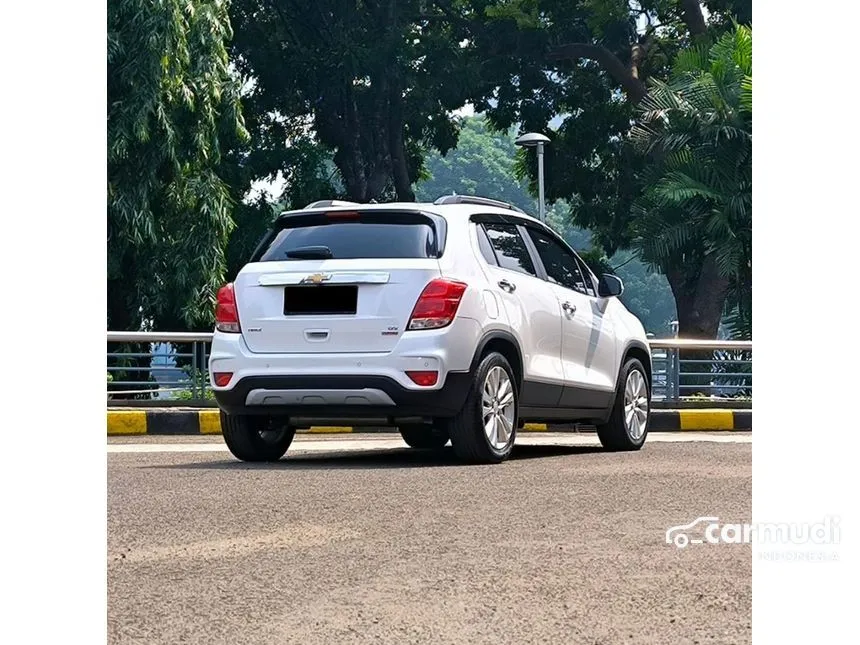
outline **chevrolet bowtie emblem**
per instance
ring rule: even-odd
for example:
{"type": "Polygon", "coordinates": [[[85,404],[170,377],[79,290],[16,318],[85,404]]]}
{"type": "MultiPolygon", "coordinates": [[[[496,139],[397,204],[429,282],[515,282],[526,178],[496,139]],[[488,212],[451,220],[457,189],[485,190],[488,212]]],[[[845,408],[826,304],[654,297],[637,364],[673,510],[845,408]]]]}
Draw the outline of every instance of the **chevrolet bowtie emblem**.
{"type": "Polygon", "coordinates": [[[318,285],[323,282],[331,279],[331,275],[329,274],[315,273],[317,274],[310,275],[302,279],[301,283],[305,284],[309,283],[318,285]]]}

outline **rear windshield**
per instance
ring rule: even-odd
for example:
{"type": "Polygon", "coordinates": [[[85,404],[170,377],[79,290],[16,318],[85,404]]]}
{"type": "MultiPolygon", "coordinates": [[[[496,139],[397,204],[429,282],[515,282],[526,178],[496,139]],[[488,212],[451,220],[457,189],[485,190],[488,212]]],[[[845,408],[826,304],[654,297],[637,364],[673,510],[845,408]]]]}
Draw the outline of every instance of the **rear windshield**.
{"type": "Polygon", "coordinates": [[[300,260],[302,251],[322,247],[329,251],[332,259],[433,258],[439,257],[440,250],[435,227],[433,221],[422,216],[392,217],[393,216],[364,216],[347,221],[330,220],[323,216],[297,216],[279,221],[263,241],[250,261],[255,262],[300,260]]]}

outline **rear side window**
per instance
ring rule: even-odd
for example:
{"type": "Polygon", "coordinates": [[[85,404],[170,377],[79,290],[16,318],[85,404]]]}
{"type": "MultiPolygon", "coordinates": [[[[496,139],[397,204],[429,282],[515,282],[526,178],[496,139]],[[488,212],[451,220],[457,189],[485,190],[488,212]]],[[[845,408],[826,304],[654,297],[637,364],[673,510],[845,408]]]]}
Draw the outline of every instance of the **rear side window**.
{"type": "Polygon", "coordinates": [[[485,227],[488,236],[496,253],[499,265],[503,268],[535,276],[537,275],[531,257],[524,241],[515,225],[494,223],[486,223],[485,227]]]}
{"type": "Polygon", "coordinates": [[[383,215],[356,216],[350,219],[329,219],[325,215],[297,216],[281,221],[261,244],[250,262],[287,261],[297,259],[321,259],[327,257],[341,259],[437,258],[439,246],[435,228],[432,222],[422,217],[383,215]]]}
{"type": "Polygon", "coordinates": [[[485,260],[492,265],[497,265],[498,263],[490,241],[485,230],[481,224],[477,224],[476,227],[477,238],[480,251],[485,260]]]}

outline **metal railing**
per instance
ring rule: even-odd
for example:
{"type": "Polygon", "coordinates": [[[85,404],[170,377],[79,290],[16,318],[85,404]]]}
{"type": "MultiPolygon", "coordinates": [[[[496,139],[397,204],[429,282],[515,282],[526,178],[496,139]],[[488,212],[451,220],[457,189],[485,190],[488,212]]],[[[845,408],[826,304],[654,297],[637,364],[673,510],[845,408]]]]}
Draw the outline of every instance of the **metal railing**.
{"type": "Polygon", "coordinates": [[[115,345],[112,351],[107,351],[108,399],[156,399],[200,401],[209,398],[211,394],[208,369],[209,347],[214,333],[174,332],[107,332],[107,343],[115,345]],[[157,344],[169,344],[162,353],[158,351],[157,344]]]}
{"type": "Polygon", "coordinates": [[[726,341],[718,340],[708,341],[684,339],[651,339],[649,342],[652,358],[653,398],[670,401],[717,399],[732,400],[752,398],[752,341],[726,341]]]}
{"type": "MultiPolygon", "coordinates": [[[[111,347],[107,354],[108,400],[129,399],[185,400],[193,402],[211,399],[208,364],[212,333],[176,332],[107,332],[107,341],[111,347]]],[[[724,400],[745,400],[752,398],[752,341],[740,341],[669,339],[650,339],[654,399],[666,401],[724,400]]]]}

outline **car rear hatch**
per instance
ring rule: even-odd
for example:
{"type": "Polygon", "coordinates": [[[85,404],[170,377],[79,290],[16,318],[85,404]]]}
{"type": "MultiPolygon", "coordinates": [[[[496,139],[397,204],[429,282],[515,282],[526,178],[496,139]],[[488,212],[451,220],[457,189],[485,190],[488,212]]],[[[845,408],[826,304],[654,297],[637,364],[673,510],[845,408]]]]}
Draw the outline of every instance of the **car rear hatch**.
{"type": "Polygon", "coordinates": [[[412,309],[426,284],[441,274],[438,261],[444,246],[445,224],[440,216],[412,211],[353,211],[336,209],[326,212],[285,213],[261,242],[251,261],[239,274],[234,284],[242,334],[249,349],[256,353],[358,353],[391,351],[406,328],[412,309]]]}

